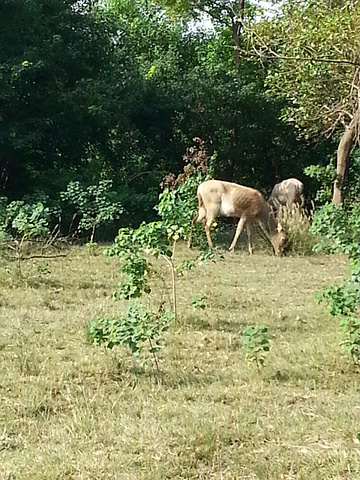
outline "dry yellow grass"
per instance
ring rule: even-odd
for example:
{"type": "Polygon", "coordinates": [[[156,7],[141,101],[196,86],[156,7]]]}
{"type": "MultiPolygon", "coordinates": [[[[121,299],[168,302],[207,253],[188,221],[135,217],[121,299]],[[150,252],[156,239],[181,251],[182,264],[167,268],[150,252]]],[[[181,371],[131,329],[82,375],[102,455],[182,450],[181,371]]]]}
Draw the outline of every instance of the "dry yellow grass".
{"type": "Polygon", "coordinates": [[[302,207],[294,205],[290,211],[287,207],[282,207],[279,213],[279,218],[286,233],[286,251],[289,253],[294,253],[304,255],[308,255],[312,254],[314,245],[319,242],[319,238],[311,234],[310,230],[313,211],[307,211],[302,207]]]}
{"type": "MultiPolygon", "coordinates": [[[[118,282],[118,260],[100,256],[91,257],[85,249],[74,248],[67,258],[48,261],[50,274],[38,274],[44,262],[38,260],[23,266],[27,284],[17,281],[9,268],[2,264],[0,304],[0,422],[0,479],[33,480],[61,480],[263,479],[322,479],[359,479],[358,372],[338,348],[337,322],[314,302],[314,293],[329,283],[340,281],[346,274],[346,259],[336,256],[288,257],[281,259],[260,252],[251,257],[242,251],[232,256],[225,253],[225,260],[207,263],[178,279],[179,320],[168,333],[160,361],[161,374],[150,368],[145,372],[137,368],[125,347],[110,351],[86,344],[85,331],[88,321],[98,316],[120,313],[125,305],[109,300],[118,282]],[[240,332],[245,325],[264,322],[269,329],[271,346],[263,371],[247,365],[240,341],[240,332]],[[190,301],[195,294],[207,295],[206,309],[199,311],[191,308],[190,301]]],[[[179,248],[179,261],[195,254],[184,248],[179,248]]]]}

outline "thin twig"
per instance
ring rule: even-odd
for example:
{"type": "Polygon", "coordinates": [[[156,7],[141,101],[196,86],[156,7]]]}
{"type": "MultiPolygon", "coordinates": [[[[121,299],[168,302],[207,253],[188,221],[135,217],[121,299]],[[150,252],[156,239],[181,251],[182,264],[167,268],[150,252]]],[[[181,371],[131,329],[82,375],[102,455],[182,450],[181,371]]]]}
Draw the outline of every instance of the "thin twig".
{"type": "Polygon", "coordinates": [[[231,48],[238,50],[243,58],[246,58],[252,60],[264,59],[267,60],[286,60],[307,61],[329,63],[342,64],[354,66],[360,66],[360,62],[355,62],[348,60],[334,59],[315,57],[309,57],[289,56],[276,54],[274,51],[271,55],[261,54],[263,53],[259,52],[255,55],[250,53],[244,52],[240,47],[234,46],[231,48]]]}
{"type": "MultiPolygon", "coordinates": [[[[152,354],[156,365],[157,370],[160,371],[157,359],[154,350],[153,352],[152,350],[152,354]]],[[[153,347],[152,343],[150,338],[148,338],[150,345],[151,349],[153,350],[153,347]]]]}
{"type": "Polygon", "coordinates": [[[19,261],[32,259],[37,258],[52,258],[67,257],[70,252],[66,253],[68,254],[47,255],[36,255],[26,256],[19,255],[15,257],[10,256],[10,258],[16,259],[19,261]]]}
{"type": "Polygon", "coordinates": [[[169,259],[166,255],[162,254],[160,255],[163,257],[170,267],[172,279],[172,290],[173,302],[173,306],[174,320],[176,321],[177,314],[177,310],[176,291],[175,270],[174,264],[172,258],[169,259]]]}

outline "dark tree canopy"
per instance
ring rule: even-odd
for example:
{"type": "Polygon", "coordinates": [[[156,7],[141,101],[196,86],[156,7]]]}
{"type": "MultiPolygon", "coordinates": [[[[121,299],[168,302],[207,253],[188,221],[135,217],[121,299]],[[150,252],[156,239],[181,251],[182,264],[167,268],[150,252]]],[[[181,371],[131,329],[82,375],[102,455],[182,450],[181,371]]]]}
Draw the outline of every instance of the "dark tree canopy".
{"type": "Polygon", "coordinates": [[[313,163],[326,164],[334,146],[324,138],[314,143],[298,138],[296,130],[281,119],[283,100],[272,98],[265,90],[266,66],[240,59],[238,65],[234,64],[233,33],[227,20],[222,28],[219,16],[216,31],[210,32],[187,28],[183,19],[169,17],[159,4],[143,1],[76,2],[68,0],[4,0],[0,5],[0,74],[2,86],[0,93],[0,176],[2,193],[11,198],[21,198],[24,194],[42,191],[55,198],[71,180],[79,180],[85,185],[95,184],[101,179],[111,179],[131,219],[155,216],[153,208],[162,178],[169,172],[178,173],[182,168],[182,156],[197,136],[204,141],[209,155],[216,153],[215,172],[219,178],[236,181],[269,192],[274,183],[288,176],[303,178],[303,168],[313,163]]]}

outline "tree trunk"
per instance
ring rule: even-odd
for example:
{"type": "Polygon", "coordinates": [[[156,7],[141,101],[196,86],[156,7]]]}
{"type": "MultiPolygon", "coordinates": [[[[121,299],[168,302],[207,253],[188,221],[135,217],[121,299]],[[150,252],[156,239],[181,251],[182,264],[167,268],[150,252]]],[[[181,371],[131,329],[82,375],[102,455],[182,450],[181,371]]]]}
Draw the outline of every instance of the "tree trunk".
{"type": "Polygon", "coordinates": [[[346,174],[348,170],[350,153],[353,146],[358,137],[360,113],[360,107],[359,107],[349,125],[346,129],[340,141],[337,152],[337,159],[336,178],[334,184],[333,197],[332,202],[336,205],[341,204],[343,200],[342,187],[346,177],[346,174]]]}
{"type": "Polygon", "coordinates": [[[243,25],[243,19],[245,3],[245,0],[238,0],[238,10],[236,18],[232,18],[233,41],[234,41],[234,53],[235,65],[238,69],[240,58],[240,41],[241,33],[243,25]]]}

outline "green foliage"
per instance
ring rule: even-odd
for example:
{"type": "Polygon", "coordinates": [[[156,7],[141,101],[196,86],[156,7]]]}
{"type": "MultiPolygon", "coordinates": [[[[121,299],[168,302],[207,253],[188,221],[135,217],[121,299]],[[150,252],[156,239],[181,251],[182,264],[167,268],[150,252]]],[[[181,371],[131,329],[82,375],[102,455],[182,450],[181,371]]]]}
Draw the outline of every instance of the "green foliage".
{"type": "Polygon", "coordinates": [[[169,328],[173,319],[173,315],[168,310],[154,314],[148,310],[144,309],[139,303],[132,303],[129,306],[125,316],[111,319],[104,317],[97,318],[90,323],[88,331],[88,337],[91,342],[96,345],[103,345],[111,349],[116,346],[121,345],[128,346],[134,355],[139,356],[144,350],[145,344],[148,344],[148,352],[154,356],[158,353],[164,343],[163,335],[169,328]]]}
{"type": "Polygon", "coordinates": [[[163,179],[164,191],[160,194],[158,204],[155,208],[161,217],[164,225],[172,231],[174,231],[179,238],[187,239],[189,235],[191,226],[191,222],[197,211],[198,204],[197,195],[197,189],[200,183],[210,178],[213,173],[213,167],[216,157],[216,153],[210,157],[207,154],[206,147],[203,141],[199,138],[194,138],[195,145],[187,149],[186,153],[183,157],[184,163],[183,172],[177,176],[170,174],[163,179]]]}
{"type": "Polygon", "coordinates": [[[196,295],[191,298],[191,306],[195,309],[199,309],[203,310],[206,308],[206,304],[207,296],[203,295],[196,295]]]}
{"type": "Polygon", "coordinates": [[[128,252],[133,252],[137,250],[143,250],[157,256],[161,254],[171,255],[169,248],[170,243],[167,229],[161,221],[148,223],[143,222],[138,229],[129,228],[123,228],[119,230],[112,246],[105,249],[106,255],[111,256],[117,255],[122,259],[124,259],[128,252]]]}
{"type": "Polygon", "coordinates": [[[345,211],[342,206],[336,206],[330,202],[315,211],[311,228],[312,233],[322,236],[322,241],[315,246],[315,251],[323,251],[327,253],[334,253],[339,252],[347,254],[352,258],[357,258],[359,249],[360,221],[360,203],[354,203],[351,208],[345,211]]]}
{"type": "MultiPolygon", "coordinates": [[[[193,139],[195,145],[188,148],[183,158],[184,163],[183,170],[177,177],[173,174],[170,174],[165,177],[162,184],[165,188],[159,197],[159,203],[155,207],[162,219],[163,224],[166,225],[169,232],[175,232],[172,236],[173,240],[181,239],[188,239],[192,226],[192,221],[196,214],[198,206],[197,191],[199,184],[208,179],[212,178],[214,165],[217,155],[216,153],[210,157],[207,154],[207,150],[205,144],[199,137],[193,139]]],[[[198,245],[205,246],[204,235],[200,236],[196,235],[195,241],[198,245]]]]}
{"type": "Polygon", "coordinates": [[[345,317],[340,320],[339,325],[340,339],[341,339],[340,343],[343,347],[352,357],[356,362],[360,362],[360,318],[349,318],[345,317]]]}
{"type": "Polygon", "coordinates": [[[145,255],[149,254],[163,257],[171,268],[173,284],[173,314],[168,310],[164,311],[162,303],[156,316],[148,310],[143,308],[140,302],[129,304],[126,316],[110,320],[104,317],[93,321],[90,326],[90,337],[96,344],[104,343],[109,349],[116,345],[124,344],[129,346],[133,354],[139,355],[145,342],[149,343],[149,352],[152,354],[158,369],[158,364],[155,355],[164,342],[162,335],[168,329],[176,314],[176,298],[175,279],[173,259],[173,253],[169,248],[170,237],[174,237],[174,232],[170,232],[161,222],[154,222],[147,224],[143,222],[138,229],[126,228],[120,229],[113,245],[105,249],[104,253],[109,256],[118,256],[121,260],[120,274],[124,279],[119,283],[117,291],[113,293],[113,300],[124,299],[128,300],[139,298],[144,294],[149,294],[151,290],[148,281],[151,272],[151,266],[145,255]]]}
{"type": "Polygon", "coordinates": [[[103,141],[111,120],[105,94],[109,94],[109,79],[113,79],[112,72],[116,64],[113,53],[112,26],[104,17],[100,19],[90,7],[90,2],[82,2],[75,4],[73,0],[53,0],[47,3],[37,1],[3,0],[0,4],[0,17],[7,20],[2,22],[0,36],[0,74],[2,86],[0,94],[1,113],[0,126],[0,146],[2,153],[2,170],[6,192],[14,198],[32,190],[34,183],[43,172],[51,172],[47,178],[47,189],[51,193],[51,187],[63,173],[63,168],[70,168],[81,163],[89,146],[103,141]]]}
{"type": "Polygon", "coordinates": [[[139,297],[144,293],[148,294],[152,291],[148,284],[149,267],[146,259],[142,257],[137,253],[130,253],[124,258],[120,268],[120,274],[127,279],[119,283],[117,291],[113,293],[113,299],[126,299],[126,300],[139,297]]]}
{"type": "Polygon", "coordinates": [[[148,285],[148,280],[149,268],[147,260],[141,256],[140,249],[134,240],[134,230],[130,228],[119,229],[118,234],[114,241],[114,245],[105,249],[104,253],[109,256],[118,255],[121,260],[120,274],[127,279],[119,283],[117,291],[113,293],[113,299],[125,299],[138,298],[144,293],[150,293],[151,289],[148,285]]]}
{"type": "Polygon", "coordinates": [[[349,280],[342,285],[337,285],[327,286],[321,294],[317,296],[318,300],[327,304],[327,308],[332,316],[349,316],[356,312],[357,308],[360,303],[360,296],[359,285],[349,280]]]}
{"type": "Polygon", "coordinates": [[[179,264],[178,263],[177,270],[182,273],[179,274],[181,274],[194,268],[196,264],[196,263],[195,259],[188,259],[183,261],[179,264]]]}
{"type": "Polygon", "coordinates": [[[359,316],[360,296],[360,203],[354,203],[351,209],[346,211],[342,206],[336,207],[331,204],[326,204],[319,210],[314,218],[312,229],[323,237],[323,241],[315,247],[319,251],[325,251],[329,253],[340,252],[347,254],[350,259],[351,276],[341,285],[328,286],[321,294],[317,296],[318,302],[325,302],[331,315],[340,317],[339,328],[341,339],[341,344],[352,356],[356,362],[360,362],[360,320],[359,316]]]}
{"type": "Polygon", "coordinates": [[[0,197],[0,242],[4,242],[8,240],[9,240],[10,236],[8,232],[7,231],[7,203],[8,201],[6,197],[0,197]]]}
{"type": "MultiPolygon", "coordinates": [[[[176,242],[182,234],[182,228],[176,225],[167,225],[163,222],[154,222],[147,224],[143,222],[138,229],[126,228],[120,229],[113,245],[105,249],[104,253],[109,256],[118,256],[121,261],[120,273],[123,279],[119,284],[117,291],[113,293],[113,300],[122,299],[128,300],[139,298],[144,294],[150,294],[149,278],[153,271],[147,257],[149,254],[154,256],[163,258],[170,269],[172,282],[172,314],[167,311],[163,312],[162,304],[156,317],[150,311],[143,308],[140,303],[130,304],[126,316],[109,320],[103,317],[92,322],[90,326],[90,337],[96,344],[103,343],[110,348],[118,344],[127,344],[133,353],[138,355],[141,349],[141,345],[148,340],[150,345],[150,351],[153,355],[158,369],[155,355],[163,341],[160,335],[169,328],[170,324],[176,317],[176,273],[174,261],[175,248],[176,242]],[[171,250],[170,242],[174,243],[171,250]]],[[[192,305],[196,308],[205,308],[205,296],[200,296],[192,299],[192,305]]],[[[180,265],[180,273],[191,268],[195,265],[195,261],[180,265]]]]}
{"type": "MultiPolygon", "coordinates": [[[[48,252],[45,256],[44,249],[50,246],[55,239],[58,232],[58,224],[51,232],[50,228],[53,222],[52,218],[57,209],[47,206],[38,199],[47,200],[44,196],[33,195],[35,196],[24,196],[24,200],[13,201],[8,204],[6,198],[0,199],[0,231],[1,253],[8,260],[17,262],[17,269],[18,275],[23,281],[23,277],[21,265],[24,260],[29,260],[35,256],[39,258],[43,256],[51,257],[48,252]],[[39,249],[34,253],[32,249],[39,249]]],[[[41,276],[50,272],[46,262],[44,267],[39,266],[38,272],[41,276]]]]}
{"type": "Polygon", "coordinates": [[[267,353],[270,348],[268,334],[268,330],[266,326],[262,324],[257,325],[249,325],[244,328],[241,335],[243,343],[243,347],[246,352],[246,357],[249,363],[255,362],[258,368],[264,365],[266,352],[267,353]]]}
{"type": "Polygon", "coordinates": [[[350,207],[355,202],[360,202],[360,147],[353,150],[350,156],[350,164],[349,169],[343,189],[344,199],[344,204],[346,208],[350,207]]]}
{"type": "Polygon", "coordinates": [[[50,219],[50,209],[46,207],[40,202],[33,204],[27,204],[23,201],[13,201],[6,207],[6,224],[10,226],[10,229],[13,236],[25,237],[31,239],[43,238],[50,233],[49,227],[50,219]]]}
{"type": "Polygon", "coordinates": [[[137,230],[133,230],[133,236],[132,243],[139,246],[143,250],[156,256],[161,255],[165,255],[171,258],[172,252],[169,248],[170,243],[170,239],[176,235],[176,231],[174,229],[170,229],[161,221],[148,223],[143,222],[137,230]]]}
{"type": "Polygon", "coordinates": [[[183,228],[184,238],[186,238],[189,232],[192,219],[196,213],[197,209],[197,200],[196,193],[198,185],[203,181],[205,177],[199,173],[198,174],[187,179],[184,184],[173,190],[166,189],[159,195],[159,202],[156,208],[165,225],[169,227],[176,225],[183,228]]]}
{"type": "Polygon", "coordinates": [[[315,201],[321,204],[324,204],[331,201],[332,197],[333,189],[333,184],[336,177],[336,170],[332,163],[325,166],[319,165],[311,165],[305,168],[304,172],[308,177],[313,178],[319,183],[319,187],[316,192],[315,201]]]}
{"type": "Polygon", "coordinates": [[[197,259],[200,264],[203,264],[211,260],[211,261],[215,262],[216,260],[216,256],[223,260],[224,258],[223,254],[219,253],[218,248],[217,247],[210,249],[206,249],[200,252],[197,259]]]}
{"type": "Polygon", "coordinates": [[[171,257],[172,253],[169,249],[169,238],[166,227],[160,222],[153,222],[148,224],[142,223],[138,229],[126,228],[120,229],[116,237],[112,246],[105,249],[104,253],[109,256],[119,256],[121,260],[120,272],[126,279],[119,283],[118,289],[113,295],[113,299],[130,299],[140,297],[143,293],[147,294],[151,292],[148,282],[151,269],[148,260],[144,257],[144,253],[152,254],[156,257],[160,255],[171,257]]]}
{"type": "MultiPolygon", "coordinates": [[[[217,23],[217,31],[206,33],[196,29],[186,30],[183,21],[171,18],[154,2],[109,0],[100,5],[97,1],[75,3],[71,0],[54,0],[48,5],[36,1],[4,0],[0,6],[0,17],[7,19],[0,33],[0,76],[2,80],[1,93],[0,145],[2,153],[1,186],[10,199],[20,199],[26,193],[41,189],[53,198],[57,198],[70,182],[80,179],[84,185],[95,185],[99,180],[111,178],[118,193],[117,201],[127,210],[126,224],[133,226],[144,220],[154,220],[153,208],[159,191],[159,184],[165,173],[172,171],[177,174],[181,167],[179,160],[195,135],[202,138],[210,154],[219,153],[214,164],[216,176],[269,191],[277,179],[291,175],[300,176],[304,166],[323,156],[310,145],[297,139],[294,131],[279,120],[281,104],[266,96],[263,82],[264,74],[261,66],[245,61],[235,70],[227,1],[211,7],[211,2],[203,2],[217,23]]],[[[93,228],[93,213],[90,218],[82,217],[82,231],[93,228]]],[[[192,210],[182,210],[180,204],[179,216],[190,215],[192,210]]],[[[186,218],[178,218],[175,224],[186,223],[186,218]]],[[[236,12],[239,6],[233,0],[232,5],[236,12]]],[[[176,203],[178,198],[170,198],[169,203],[176,203]]]]}
{"type": "Polygon", "coordinates": [[[71,205],[74,209],[76,215],[79,215],[80,219],[78,223],[78,231],[80,232],[92,230],[90,241],[93,241],[95,230],[100,224],[107,224],[120,217],[123,212],[123,208],[120,203],[115,201],[117,193],[112,190],[112,180],[102,180],[96,185],[91,185],[87,187],[83,187],[79,182],[70,182],[67,187],[66,191],[61,192],[61,199],[71,205]]]}
{"type": "Polygon", "coordinates": [[[256,54],[260,52],[277,60],[269,65],[266,81],[270,93],[287,99],[283,114],[285,119],[308,136],[324,132],[331,133],[335,131],[337,125],[343,129],[342,122],[348,123],[353,111],[352,107],[355,93],[348,86],[353,82],[353,65],[350,64],[358,53],[358,41],[353,32],[358,31],[360,23],[360,11],[358,3],[350,1],[340,2],[325,2],[321,0],[316,0],[303,3],[294,1],[284,3],[278,16],[265,22],[259,22],[254,26],[256,33],[253,38],[256,54]],[[328,101],[330,97],[332,101],[330,106],[328,101]]]}

